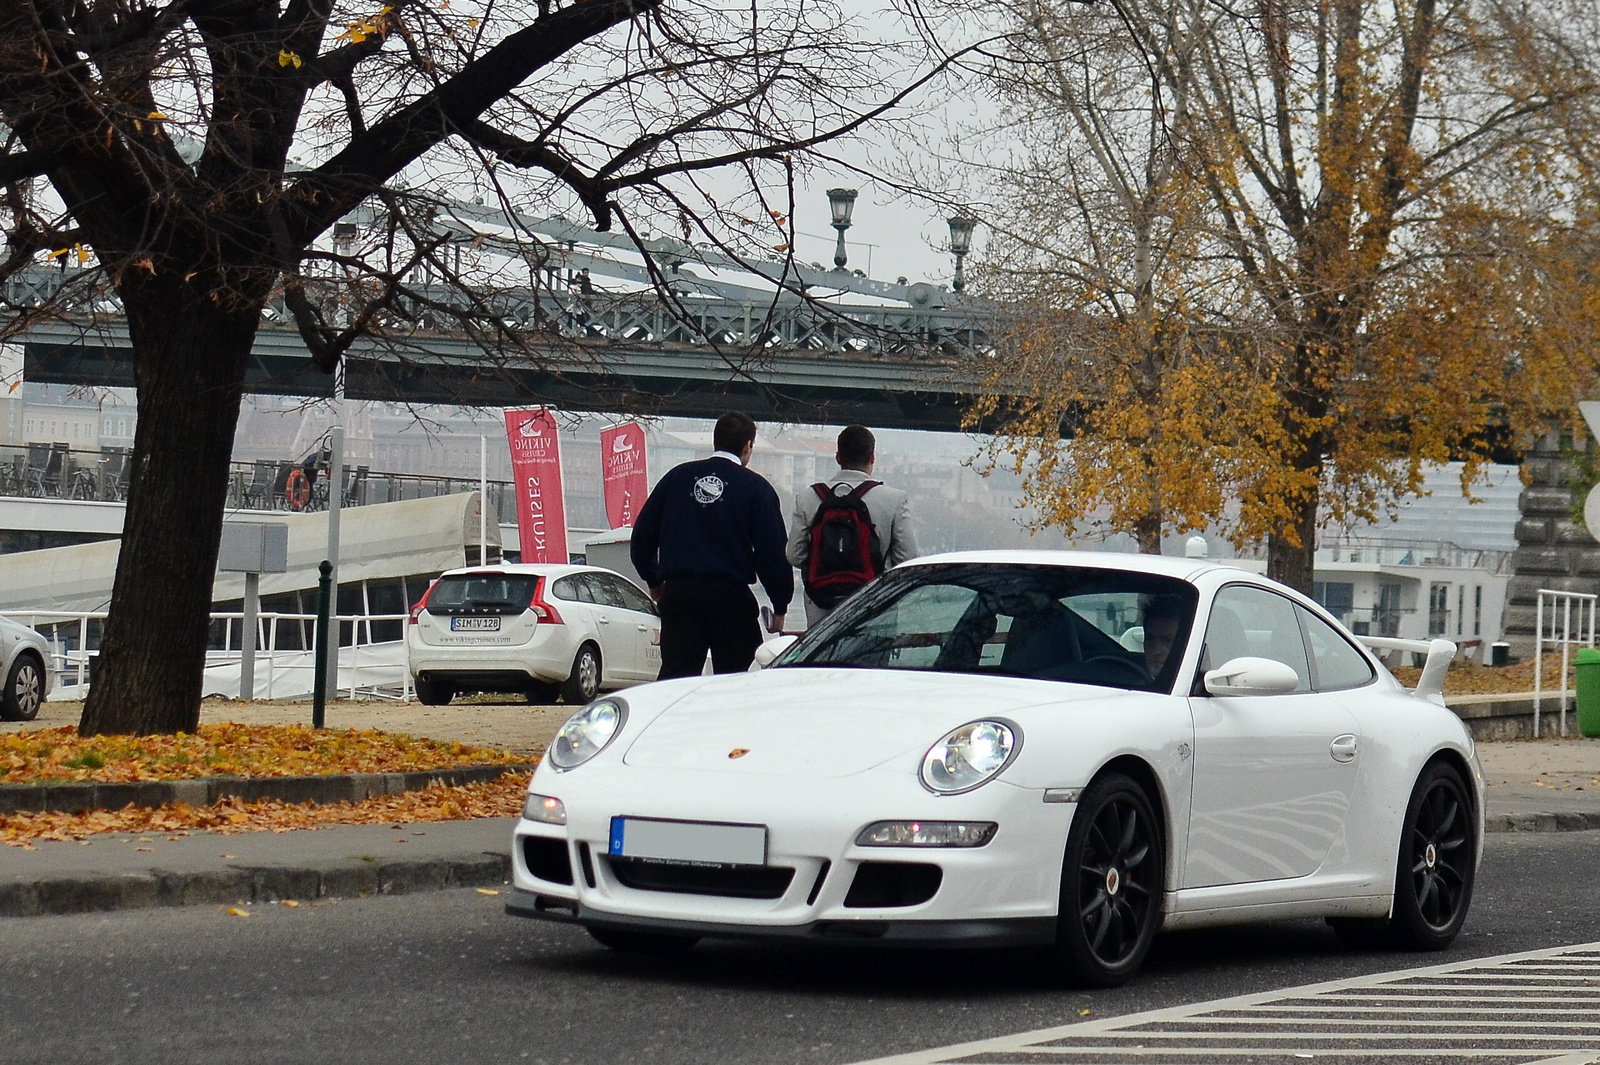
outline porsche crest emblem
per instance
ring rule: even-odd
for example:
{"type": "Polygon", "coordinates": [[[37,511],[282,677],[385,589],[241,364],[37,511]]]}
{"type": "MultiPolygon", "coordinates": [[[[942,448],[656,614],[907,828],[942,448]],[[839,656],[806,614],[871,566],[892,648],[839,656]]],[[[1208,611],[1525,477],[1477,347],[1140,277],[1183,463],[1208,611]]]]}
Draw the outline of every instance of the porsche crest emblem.
{"type": "Polygon", "coordinates": [[[728,754],[728,759],[738,759],[748,754],[750,749],[741,747],[732,749],[728,754]]]}

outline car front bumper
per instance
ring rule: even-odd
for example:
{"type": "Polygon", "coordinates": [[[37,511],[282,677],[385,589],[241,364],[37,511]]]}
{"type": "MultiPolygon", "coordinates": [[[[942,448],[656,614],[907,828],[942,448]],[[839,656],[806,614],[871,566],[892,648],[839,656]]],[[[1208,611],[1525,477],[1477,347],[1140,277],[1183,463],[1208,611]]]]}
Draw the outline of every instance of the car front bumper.
{"type": "Polygon", "coordinates": [[[824,786],[733,774],[700,774],[690,789],[673,770],[586,768],[567,777],[542,767],[531,790],[562,797],[569,821],[563,826],[519,819],[512,839],[513,913],[598,927],[627,927],[706,936],[986,945],[1052,942],[1066,833],[1075,805],[1043,802],[1043,792],[997,781],[966,795],[934,797],[899,767],[828,780],[824,786]],[[637,869],[607,853],[612,816],[762,825],[769,831],[766,869],[793,873],[765,893],[641,883],[637,869]],[[973,848],[871,847],[855,843],[866,823],[892,819],[992,821],[1001,827],[987,845],[973,848]],[[884,902],[884,895],[855,890],[868,865],[867,879],[880,875],[899,885],[908,865],[938,868],[937,886],[930,893],[884,902]]]}

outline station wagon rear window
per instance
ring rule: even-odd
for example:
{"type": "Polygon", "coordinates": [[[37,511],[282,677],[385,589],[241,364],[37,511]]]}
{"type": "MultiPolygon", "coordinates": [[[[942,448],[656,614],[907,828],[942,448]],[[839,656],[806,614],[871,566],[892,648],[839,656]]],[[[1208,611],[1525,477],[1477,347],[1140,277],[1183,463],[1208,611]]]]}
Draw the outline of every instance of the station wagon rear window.
{"type": "Polygon", "coordinates": [[[446,616],[463,614],[500,615],[506,616],[519,614],[528,609],[539,579],[536,575],[508,574],[464,574],[441,577],[429,594],[426,609],[429,614],[446,616]]]}

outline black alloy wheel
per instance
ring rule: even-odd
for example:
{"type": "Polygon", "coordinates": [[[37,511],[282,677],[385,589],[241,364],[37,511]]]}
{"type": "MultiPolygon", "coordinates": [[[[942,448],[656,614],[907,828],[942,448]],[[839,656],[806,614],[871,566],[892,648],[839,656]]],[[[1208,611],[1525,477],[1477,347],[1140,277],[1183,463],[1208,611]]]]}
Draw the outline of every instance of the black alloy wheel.
{"type": "Polygon", "coordinates": [[[562,684],[560,690],[562,697],[567,704],[578,706],[585,705],[597,696],[601,681],[601,662],[598,649],[592,644],[586,642],[576,654],[569,678],[562,684]]]}
{"type": "Polygon", "coordinates": [[[1149,798],[1136,780],[1113,772],[1095,780],[1083,793],[1073,817],[1063,868],[1055,954],[1057,964],[1071,981],[1087,986],[1113,987],[1134,976],[1145,958],[1160,922],[1165,866],[1163,831],[1149,798]]]}
{"type": "Polygon", "coordinates": [[[4,689],[0,693],[0,719],[15,721],[30,721],[35,719],[45,698],[45,681],[41,662],[30,653],[24,652],[17,655],[6,677],[4,689]]]}
{"type": "Polygon", "coordinates": [[[1395,882],[1395,902],[1389,929],[1398,946],[1420,950],[1443,950],[1454,940],[1464,923],[1475,882],[1477,841],[1471,796],[1459,770],[1444,761],[1431,762],[1423,771],[1414,789],[1403,824],[1395,882]]]}
{"type": "Polygon", "coordinates": [[[609,949],[632,954],[668,955],[686,952],[698,943],[698,937],[594,927],[588,927],[588,931],[595,940],[609,949]]]}

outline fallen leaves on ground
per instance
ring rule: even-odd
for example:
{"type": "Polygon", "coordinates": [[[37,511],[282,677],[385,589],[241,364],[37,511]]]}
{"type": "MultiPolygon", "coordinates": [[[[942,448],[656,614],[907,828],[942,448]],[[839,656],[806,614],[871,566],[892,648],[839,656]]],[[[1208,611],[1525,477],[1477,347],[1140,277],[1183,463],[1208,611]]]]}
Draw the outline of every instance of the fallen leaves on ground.
{"type": "Polygon", "coordinates": [[[0,814],[0,843],[26,848],[41,840],[82,840],[101,833],[164,833],[172,837],[203,829],[225,834],[259,831],[281,832],[346,824],[405,824],[516,815],[522,808],[527,784],[526,775],[509,773],[494,782],[459,786],[434,785],[400,795],[331,804],[289,803],[273,800],[246,802],[234,797],[206,807],[183,804],[65,813],[60,812],[0,814]]]}
{"type": "MultiPolygon", "coordinates": [[[[1503,667],[1482,666],[1460,661],[1453,663],[1446,675],[1443,691],[1447,695],[1525,693],[1534,690],[1535,663],[1531,655],[1527,660],[1503,667]]],[[[1545,654],[1542,686],[1544,691],[1559,691],[1561,687],[1561,654],[1557,652],[1545,654]]],[[[1390,670],[1406,687],[1414,687],[1420,678],[1421,668],[1397,667],[1390,670]]],[[[1575,685],[1575,676],[1569,667],[1567,689],[1571,692],[1575,685]]]]}
{"type": "Polygon", "coordinates": [[[117,782],[184,779],[211,776],[283,777],[340,773],[402,772],[448,768],[472,764],[504,764],[530,761],[525,753],[373,730],[316,730],[301,725],[202,724],[197,733],[147,736],[112,735],[83,738],[71,727],[31,730],[0,735],[0,783],[15,784],[80,781],[117,782]]]}

